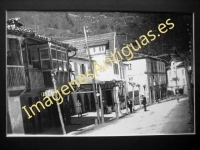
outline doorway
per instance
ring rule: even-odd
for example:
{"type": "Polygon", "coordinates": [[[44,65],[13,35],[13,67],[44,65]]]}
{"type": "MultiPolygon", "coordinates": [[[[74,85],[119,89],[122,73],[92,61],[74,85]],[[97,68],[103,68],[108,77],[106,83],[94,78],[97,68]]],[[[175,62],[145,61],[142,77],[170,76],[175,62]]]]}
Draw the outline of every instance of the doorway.
{"type": "Polygon", "coordinates": [[[87,94],[85,94],[84,96],[84,100],[85,104],[84,102],[85,106],[85,111],[89,111],[90,107],[89,109],[89,100],[87,94]]]}
{"type": "Polygon", "coordinates": [[[105,95],[107,95],[105,97],[107,101],[107,105],[110,106],[114,105],[113,104],[112,98],[112,94],[111,90],[107,90],[105,95]]]}

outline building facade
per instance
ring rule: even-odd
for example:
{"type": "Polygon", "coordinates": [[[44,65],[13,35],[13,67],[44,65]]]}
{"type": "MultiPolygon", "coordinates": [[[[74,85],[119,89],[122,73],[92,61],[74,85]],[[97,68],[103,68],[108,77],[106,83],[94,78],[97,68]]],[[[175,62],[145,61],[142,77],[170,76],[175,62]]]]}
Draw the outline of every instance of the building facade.
{"type": "MultiPolygon", "coordinates": [[[[7,55],[7,68],[6,72],[7,76],[7,85],[6,89],[7,93],[7,126],[8,124],[7,133],[10,134],[32,134],[41,133],[47,129],[56,126],[60,126],[60,122],[58,114],[58,109],[54,100],[51,101],[55,104],[49,105],[52,107],[44,107],[44,97],[48,96],[52,98],[50,93],[55,90],[55,88],[59,90],[62,85],[69,83],[68,75],[71,70],[68,70],[69,58],[74,56],[76,52],[75,48],[63,43],[44,37],[38,36],[33,32],[23,29],[13,27],[11,28],[7,28],[7,49],[6,47],[7,55]],[[52,70],[56,71],[55,81],[56,79],[55,86],[52,78],[52,70]]],[[[67,124],[66,120],[68,114],[67,113],[66,105],[66,101],[60,105],[60,106],[65,124],[67,124]]]]}
{"type": "Polygon", "coordinates": [[[168,86],[167,87],[168,91],[172,91],[171,95],[172,94],[175,94],[176,90],[179,90],[179,93],[182,94],[187,94],[187,84],[185,72],[186,71],[184,66],[183,62],[179,62],[171,61],[171,63],[169,67],[168,66],[167,70],[168,86]]]}
{"type": "Polygon", "coordinates": [[[128,92],[129,96],[133,99],[134,96],[134,98],[135,104],[139,104],[140,97],[141,95],[145,95],[147,99],[147,103],[151,104],[160,99],[164,98],[166,95],[166,79],[165,64],[164,62],[154,58],[148,57],[144,58],[139,58],[123,62],[129,65],[128,68],[127,75],[128,73],[127,83],[134,83],[134,87],[130,84],[128,84],[128,92]],[[134,90],[134,95],[133,93],[134,90]]]}

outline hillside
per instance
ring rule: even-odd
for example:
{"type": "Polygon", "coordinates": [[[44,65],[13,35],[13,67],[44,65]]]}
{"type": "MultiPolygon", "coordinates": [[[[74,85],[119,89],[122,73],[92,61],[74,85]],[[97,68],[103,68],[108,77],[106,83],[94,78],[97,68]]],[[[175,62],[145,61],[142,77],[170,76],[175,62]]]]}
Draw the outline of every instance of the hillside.
{"type": "Polygon", "coordinates": [[[191,49],[192,37],[192,15],[188,14],[158,13],[134,13],[126,12],[122,13],[114,12],[47,12],[15,11],[9,11],[7,14],[7,18],[20,17],[24,27],[32,30],[36,31],[36,34],[43,35],[54,38],[60,40],[64,40],[81,37],[84,37],[83,30],[84,25],[89,27],[89,36],[93,35],[111,32],[117,32],[117,36],[120,47],[130,43],[134,43],[138,40],[141,35],[146,35],[148,31],[152,30],[152,32],[156,34],[158,29],[158,24],[165,23],[168,18],[172,20],[175,25],[174,29],[167,33],[162,35],[154,41],[143,47],[140,52],[150,55],[157,55],[165,53],[171,53],[171,52],[175,46],[178,51],[187,52],[191,49]]]}

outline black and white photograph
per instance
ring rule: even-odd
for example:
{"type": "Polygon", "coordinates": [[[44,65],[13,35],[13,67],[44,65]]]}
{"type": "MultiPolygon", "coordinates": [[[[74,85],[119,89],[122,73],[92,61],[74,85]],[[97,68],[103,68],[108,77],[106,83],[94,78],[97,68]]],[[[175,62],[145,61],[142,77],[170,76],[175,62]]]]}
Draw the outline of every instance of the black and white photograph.
{"type": "Polygon", "coordinates": [[[195,90],[194,27],[194,13],[181,12],[183,13],[170,12],[104,11],[31,11],[17,10],[19,11],[7,10],[6,15],[6,108],[6,137],[82,137],[123,136],[168,135],[194,135],[196,130],[195,123],[195,90]]]}

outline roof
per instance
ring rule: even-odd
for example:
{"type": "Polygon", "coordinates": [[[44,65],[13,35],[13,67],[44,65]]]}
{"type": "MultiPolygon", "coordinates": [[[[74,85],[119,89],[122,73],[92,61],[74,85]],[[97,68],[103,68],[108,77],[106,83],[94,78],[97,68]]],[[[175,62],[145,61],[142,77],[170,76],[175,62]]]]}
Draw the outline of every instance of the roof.
{"type": "Polygon", "coordinates": [[[180,62],[180,64],[177,64],[176,68],[177,67],[183,67],[184,66],[184,62],[180,62]]]}
{"type": "Polygon", "coordinates": [[[69,48],[69,51],[76,51],[77,49],[69,44],[65,43],[64,43],[61,41],[54,40],[54,39],[43,36],[37,35],[32,30],[28,30],[24,28],[14,27],[14,28],[11,26],[7,26],[7,34],[11,35],[20,36],[31,40],[36,41],[41,44],[50,42],[57,45],[62,46],[66,48],[69,48]]]}
{"type": "MultiPolygon", "coordinates": [[[[101,45],[108,44],[108,48],[109,47],[106,51],[106,56],[109,57],[110,57],[110,52],[113,51],[114,51],[114,43],[116,32],[112,32],[110,33],[100,34],[88,37],[88,43],[89,47],[91,47],[101,45]]],[[[88,56],[86,50],[86,44],[85,37],[81,37],[83,38],[78,38],[69,40],[65,40],[62,42],[70,44],[77,48],[77,52],[76,57],[81,58],[87,58],[88,56]]]]}
{"type": "MultiPolygon", "coordinates": [[[[184,67],[184,62],[177,62],[175,61],[176,64],[175,64],[177,68],[182,67],[184,67]]],[[[171,69],[171,64],[167,66],[166,65],[166,69],[171,69]]]]}

